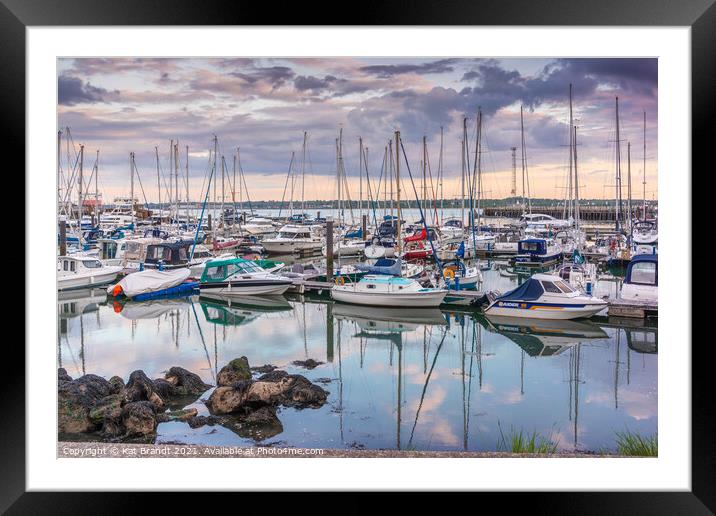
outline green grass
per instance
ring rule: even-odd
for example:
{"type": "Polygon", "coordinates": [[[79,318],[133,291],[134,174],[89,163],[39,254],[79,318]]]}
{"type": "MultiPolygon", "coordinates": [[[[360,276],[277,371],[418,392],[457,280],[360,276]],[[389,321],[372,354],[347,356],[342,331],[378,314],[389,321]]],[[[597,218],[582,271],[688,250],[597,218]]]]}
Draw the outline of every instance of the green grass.
{"type": "Polygon", "coordinates": [[[652,435],[643,437],[639,434],[633,433],[626,429],[624,432],[616,432],[618,454],[626,456],[645,457],[658,457],[658,441],[656,433],[652,435]]]}
{"type": "Polygon", "coordinates": [[[554,454],[557,450],[557,444],[551,441],[551,435],[548,439],[543,437],[535,431],[528,433],[521,429],[517,430],[510,428],[510,432],[505,436],[498,421],[498,427],[501,439],[497,446],[498,451],[505,451],[513,453],[528,454],[554,454]]]}

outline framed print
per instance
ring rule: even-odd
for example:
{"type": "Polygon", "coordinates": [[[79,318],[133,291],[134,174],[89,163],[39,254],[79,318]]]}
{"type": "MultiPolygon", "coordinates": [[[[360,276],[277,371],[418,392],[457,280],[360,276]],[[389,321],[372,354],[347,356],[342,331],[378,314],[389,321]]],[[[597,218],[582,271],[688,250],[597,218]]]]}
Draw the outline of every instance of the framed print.
{"type": "Polygon", "coordinates": [[[158,6],[5,1],[2,12],[3,113],[6,148],[24,157],[26,193],[23,217],[26,229],[26,342],[8,372],[9,409],[3,421],[5,456],[16,474],[4,483],[3,507],[18,512],[47,508],[61,495],[67,511],[127,504],[121,493],[105,499],[60,491],[346,490],[529,491],[553,511],[654,513],[709,513],[713,508],[712,405],[707,377],[709,346],[692,346],[691,207],[709,204],[691,197],[693,157],[705,156],[714,92],[713,35],[716,11],[710,2],[692,2],[675,10],[668,2],[551,5],[471,3],[357,10],[355,25],[317,24],[293,7],[252,6],[252,25],[244,6],[228,3],[215,11],[186,1],[158,6]]]}

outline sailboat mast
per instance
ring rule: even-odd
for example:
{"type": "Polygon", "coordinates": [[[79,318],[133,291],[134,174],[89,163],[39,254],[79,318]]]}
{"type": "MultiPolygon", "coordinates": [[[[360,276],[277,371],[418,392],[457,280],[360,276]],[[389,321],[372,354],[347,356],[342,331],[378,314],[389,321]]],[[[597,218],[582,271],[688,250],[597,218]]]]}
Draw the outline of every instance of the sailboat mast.
{"type": "Polygon", "coordinates": [[[362,221],[363,207],[362,184],[363,168],[363,146],[362,137],[359,137],[359,212],[362,221]]]}
{"type": "MultiPolygon", "coordinates": [[[[427,203],[427,150],[426,137],[424,134],[423,139],[423,168],[422,172],[423,176],[422,175],[423,197],[423,209],[426,209],[427,203]]],[[[427,221],[424,222],[427,223],[427,221]]]]}
{"type": "Polygon", "coordinates": [[[306,161],[307,133],[308,132],[304,131],[303,145],[302,152],[302,171],[301,169],[302,177],[302,188],[301,192],[302,200],[302,213],[305,213],[305,165],[306,161]]]}
{"type": "Polygon", "coordinates": [[[631,203],[632,197],[631,167],[631,143],[627,141],[627,194],[628,192],[627,209],[628,216],[627,220],[629,225],[630,234],[631,233],[632,219],[632,207],[631,203]]]}
{"type": "Polygon", "coordinates": [[[477,124],[476,160],[477,180],[477,234],[480,235],[480,214],[481,204],[482,188],[481,165],[481,156],[482,152],[481,145],[482,117],[481,107],[478,109],[477,124]]]}
{"type": "Polygon", "coordinates": [[[619,231],[621,226],[620,224],[622,196],[621,195],[621,185],[620,152],[620,141],[619,118],[619,110],[618,97],[616,97],[615,109],[616,133],[616,191],[615,208],[616,230],[619,231]]]}
{"type": "MultiPolygon", "coordinates": [[[[212,171],[212,175],[215,176],[217,168],[218,143],[218,139],[216,135],[214,135],[214,151],[212,171]]],[[[213,194],[213,211],[215,215],[216,201],[216,185],[217,181],[215,179],[214,183],[213,194]]],[[[216,227],[217,223],[215,222],[212,226],[214,237],[216,234],[216,227]]]]}
{"type": "Polygon", "coordinates": [[[160,216],[159,218],[160,226],[162,221],[161,212],[161,191],[160,170],[159,163],[158,146],[155,146],[156,169],[157,175],[158,200],[160,216]]]}
{"type": "Polygon", "coordinates": [[[578,178],[577,157],[577,127],[573,125],[573,139],[572,137],[573,145],[574,171],[574,183],[575,205],[575,226],[579,231],[580,225],[580,217],[579,194],[579,182],[578,178]]]}
{"type": "Polygon", "coordinates": [[[132,225],[134,227],[135,220],[134,201],[134,153],[130,151],[130,206],[132,225]]]}
{"type": "Polygon", "coordinates": [[[82,206],[83,200],[83,169],[84,149],[84,145],[80,145],[80,160],[79,165],[78,188],[78,208],[77,229],[80,235],[81,233],[82,206]]]}
{"type": "Polygon", "coordinates": [[[389,173],[390,195],[390,211],[391,221],[394,216],[394,208],[395,204],[394,199],[394,167],[395,167],[393,150],[392,147],[392,140],[389,140],[389,148],[390,162],[389,173]]]}
{"type": "Polygon", "coordinates": [[[444,201],[443,178],[444,173],[443,168],[443,126],[441,126],[440,131],[440,150],[439,154],[438,175],[439,179],[440,201],[440,224],[444,223],[444,201]]]}
{"type": "Polygon", "coordinates": [[[573,126],[572,90],[572,85],[570,82],[569,87],[569,168],[568,191],[568,217],[573,217],[574,213],[573,197],[573,161],[574,157],[573,126]]]}
{"type": "Polygon", "coordinates": [[[61,203],[62,205],[61,182],[62,175],[61,158],[61,146],[62,130],[58,130],[57,149],[57,199],[58,203],[57,208],[60,213],[62,210],[61,203]]]}
{"type": "Polygon", "coordinates": [[[186,182],[185,186],[186,190],[186,206],[185,204],[186,217],[187,231],[189,228],[189,170],[189,146],[185,146],[186,152],[185,173],[186,171],[186,182]]]}
{"type": "Polygon", "coordinates": [[[397,194],[397,225],[398,255],[400,256],[402,249],[402,243],[401,230],[402,220],[401,197],[400,172],[400,131],[396,131],[395,136],[396,156],[395,171],[397,194]]]}
{"type": "MultiPolygon", "coordinates": [[[[526,194],[526,200],[528,208],[528,212],[532,214],[529,187],[529,181],[527,169],[527,164],[525,140],[524,130],[523,109],[523,105],[520,108],[520,118],[521,140],[521,149],[522,171],[522,184],[523,204],[525,201],[525,192],[526,194]]],[[[524,203],[523,205],[523,211],[524,209],[524,203]]]]}
{"type": "Polygon", "coordinates": [[[99,160],[99,148],[96,152],[95,171],[95,201],[93,209],[93,213],[97,219],[96,221],[97,225],[99,223],[98,206],[98,182],[99,160]]]}
{"type": "Polygon", "coordinates": [[[179,150],[178,139],[174,145],[173,153],[174,151],[174,156],[175,188],[175,219],[178,224],[179,214],[179,198],[178,165],[178,148],[179,150]]]}
{"type": "Polygon", "coordinates": [[[643,169],[642,171],[643,175],[643,179],[642,183],[643,187],[643,197],[642,212],[642,216],[645,221],[646,217],[646,113],[644,110],[643,115],[643,169]]]}
{"type": "Polygon", "coordinates": [[[464,232],[465,224],[465,143],[464,138],[461,141],[461,225],[464,232]]]}

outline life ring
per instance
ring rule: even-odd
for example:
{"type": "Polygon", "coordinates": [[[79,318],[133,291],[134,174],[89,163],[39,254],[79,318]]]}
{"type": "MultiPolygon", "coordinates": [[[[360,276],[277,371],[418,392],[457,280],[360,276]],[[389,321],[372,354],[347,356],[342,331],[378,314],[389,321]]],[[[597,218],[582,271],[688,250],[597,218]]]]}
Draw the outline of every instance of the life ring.
{"type": "Polygon", "coordinates": [[[443,275],[445,279],[453,279],[455,276],[454,270],[450,269],[447,268],[443,270],[443,275]]]}

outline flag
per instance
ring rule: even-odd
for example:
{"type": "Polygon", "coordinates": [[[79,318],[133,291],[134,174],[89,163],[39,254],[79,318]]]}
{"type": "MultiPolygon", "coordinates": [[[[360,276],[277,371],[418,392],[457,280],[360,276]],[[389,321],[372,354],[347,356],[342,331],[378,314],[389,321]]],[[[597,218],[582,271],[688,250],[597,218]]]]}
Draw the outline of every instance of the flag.
{"type": "Polygon", "coordinates": [[[465,243],[466,242],[462,241],[459,247],[456,251],[456,257],[458,258],[462,258],[464,257],[465,249],[465,243]]]}

